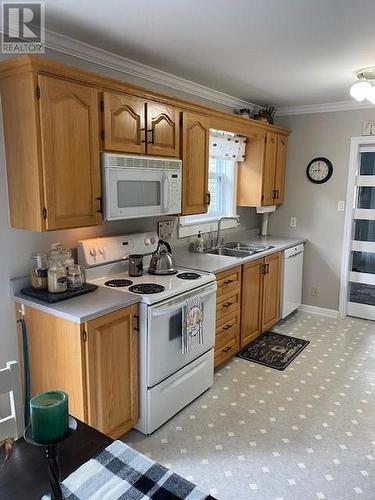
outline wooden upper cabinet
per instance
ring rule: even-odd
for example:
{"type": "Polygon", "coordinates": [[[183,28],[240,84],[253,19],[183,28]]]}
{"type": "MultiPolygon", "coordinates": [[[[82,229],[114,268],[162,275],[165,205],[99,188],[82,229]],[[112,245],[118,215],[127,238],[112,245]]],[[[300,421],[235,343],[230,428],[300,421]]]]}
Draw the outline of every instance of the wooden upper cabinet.
{"type": "Polygon", "coordinates": [[[266,331],[274,325],[279,320],[280,316],[279,308],[280,304],[280,277],[281,255],[279,252],[264,258],[265,271],[263,277],[263,289],[262,296],[263,294],[262,323],[262,332],[266,331]]]}
{"type": "Polygon", "coordinates": [[[240,163],[238,171],[238,179],[237,202],[239,206],[266,206],[284,203],[285,170],[287,147],[287,136],[269,131],[262,134],[258,134],[247,138],[246,155],[244,161],[240,163]]]}
{"type": "Polygon", "coordinates": [[[46,229],[60,229],[95,225],[100,223],[101,217],[98,212],[99,200],[101,195],[100,184],[98,114],[98,93],[95,89],[82,85],[54,78],[39,75],[40,99],[40,117],[43,173],[45,198],[47,214],[46,229]]]}
{"type": "Polygon", "coordinates": [[[117,437],[131,429],[138,419],[138,336],[134,324],[134,318],[137,313],[137,306],[132,306],[100,317],[88,322],[86,326],[87,331],[86,354],[88,409],[88,423],[102,432],[113,437],[117,437]]]}
{"type": "Polygon", "coordinates": [[[274,185],[275,193],[275,204],[283,204],[284,200],[285,182],[285,176],[287,153],[287,144],[288,140],[287,136],[278,135],[277,138],[276,163],[275,172],[275,181],[274,185]]]}
{"type": "Polygon", "coordinates": [[[119,93],[103,92],[103,114],[104,136],[103,146],[105,150],[161,156],[179,156],[179,112],[175,107],[142,99],[138,97],[119,93]]]}
{"type": "Polygon", "coordinates": [[[274,190],[276,161],[276,157],[277,137],[275,133],[271,132],[267,132],[266,137],[266,142],[264,162],[263,177],[262,201],[262,205],[274,205],[274,198],[275,194],[274,190]]]}
{"type": "Polygon", "coordinates": [[[185,215],[197,214],[207,212],[209,204],[208,180],[209,142],[209,121],[206,117],[196,114],[188,112],[182,112],[182,151],[183,171],[182,194],[182,214],[185,215]]]}
{"type": "Polygon", "coordinates": [[[168,106],[164,104],[153,102],[147,102],[146,107],[147,139],[147,153],[152,155],[171,156],[169,157],[179,156],[179,111],[172,106],[168,106]]]}
{"type": "Polygon", "coordinates": [[[146,152],[145,112],[145,101],[137,97],[123,94],[104,92],[103,97],[104,140],[104,149],[114,151],[145,154],[146,152]]]}

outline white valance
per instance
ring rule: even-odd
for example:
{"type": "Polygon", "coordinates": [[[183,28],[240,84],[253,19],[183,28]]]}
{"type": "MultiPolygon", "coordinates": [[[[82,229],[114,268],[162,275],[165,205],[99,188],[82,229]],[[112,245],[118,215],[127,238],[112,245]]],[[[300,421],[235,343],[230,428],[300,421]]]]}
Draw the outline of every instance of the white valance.
{"type": "Polygon", "coordinates": [[[215,159],[224,160],[243,161],[245,157],[246,138],[232,133],[223,131],[211,130],[210,133],[209,156],[215,159]]]}

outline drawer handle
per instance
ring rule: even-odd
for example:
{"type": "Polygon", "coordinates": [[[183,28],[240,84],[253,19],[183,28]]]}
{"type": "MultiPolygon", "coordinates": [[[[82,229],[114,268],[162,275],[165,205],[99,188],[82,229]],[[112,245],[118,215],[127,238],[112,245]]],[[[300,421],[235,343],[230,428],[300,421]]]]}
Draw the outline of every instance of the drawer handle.
{"type": "Polygon", "coordinates": [[[229,346],[225,347],[223,350],[222,348],[222,352],[227,352],[231,350],[233,348],[229,346]]]}
{"type": "Polygon", "coordinates": [[[232,279],[228,279],[223,281],[224,285],[227,285],[235,281],[232,279]]]}
{"type": "Polygon", "coordinates": [[[233,326],[232,324],[228,324],[222,327],[222,330],[226,331],[232,328],[233,326]]]}
{"type": "Polygon", "coordinates": [[[223,304],[223,308],[227,308],[231,306],[233,303],[234,302],[227,302],[223,304]]]}

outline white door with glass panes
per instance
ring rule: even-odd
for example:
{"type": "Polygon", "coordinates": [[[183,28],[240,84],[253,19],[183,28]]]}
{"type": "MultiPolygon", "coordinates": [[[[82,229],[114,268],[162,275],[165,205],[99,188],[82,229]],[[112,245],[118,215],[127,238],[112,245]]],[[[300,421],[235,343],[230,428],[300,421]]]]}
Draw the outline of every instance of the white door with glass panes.
{"type": "Polygon", "coordinates": [[[352,203],[351,238],[349,248],[349,260],[347,294],[347,315],[375,320],[375,137],[374,145],[360,146],[358,152],[352,203]]]}

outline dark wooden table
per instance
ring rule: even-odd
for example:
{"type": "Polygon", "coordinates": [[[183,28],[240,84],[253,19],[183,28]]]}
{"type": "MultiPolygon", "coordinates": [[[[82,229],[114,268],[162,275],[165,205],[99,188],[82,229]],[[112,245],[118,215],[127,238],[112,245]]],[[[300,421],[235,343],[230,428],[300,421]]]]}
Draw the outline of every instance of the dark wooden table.
{"type": "MultiPolygon", "coordinates": [[[[0,473],[0,500],[29,500],[38,499],[50,491],[47,462],[44,455],[44,449],[29,444],[21,437],[15,444],[9,459],[0,473]]],[[[62,480],[112,442],[112,439],[78,420],[78,428],[73,435],[59,445],[59,461],[62,480]]],[[[3,449],[0,453],[0,464],[4,460],[3,449]]]]}

